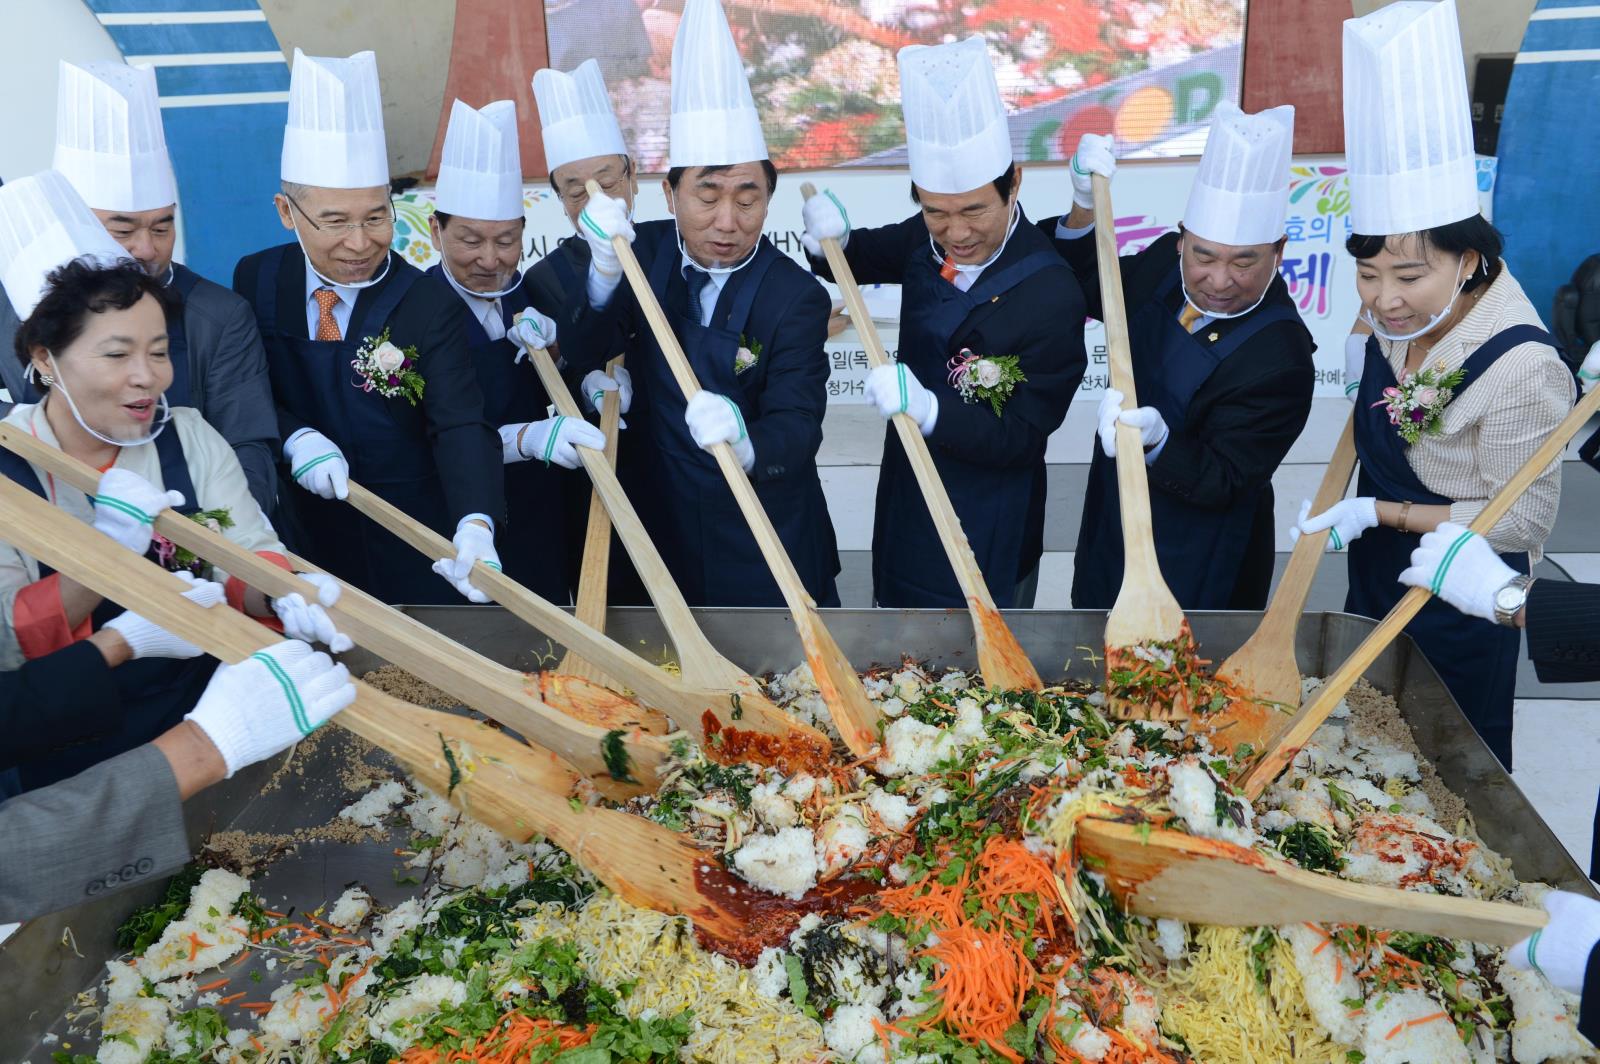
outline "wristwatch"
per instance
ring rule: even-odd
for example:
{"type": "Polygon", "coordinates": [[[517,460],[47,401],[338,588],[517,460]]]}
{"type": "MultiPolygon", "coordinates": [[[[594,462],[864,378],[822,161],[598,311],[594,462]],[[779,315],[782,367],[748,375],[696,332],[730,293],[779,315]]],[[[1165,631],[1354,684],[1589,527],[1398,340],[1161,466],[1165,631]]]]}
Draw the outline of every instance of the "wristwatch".
{"type": "Polygon", "coordinates": [[[1495,619],[1498,624],[1508,627],[1515,627],[1517,614],[1524,608],[1534,577],[1518,574],[1496,592],[1493,600],[1495,619]]]}

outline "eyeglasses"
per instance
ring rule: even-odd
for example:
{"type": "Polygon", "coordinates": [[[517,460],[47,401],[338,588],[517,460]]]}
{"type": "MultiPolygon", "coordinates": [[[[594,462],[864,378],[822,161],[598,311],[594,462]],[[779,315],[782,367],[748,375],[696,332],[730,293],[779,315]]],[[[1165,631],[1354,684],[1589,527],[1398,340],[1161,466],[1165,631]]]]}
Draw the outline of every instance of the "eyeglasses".
{"type": "Polygon", "coordinates": [[[322,232],[348,234],[358,231],[374,231],[387,226],[392,227],[396,219],[395,208],[392,199],[388,204],[387,216],[354,223],[318,223],[301,207],[292,195],[285,192],[285,196],[294,207],[315,231],[322,232]]]}

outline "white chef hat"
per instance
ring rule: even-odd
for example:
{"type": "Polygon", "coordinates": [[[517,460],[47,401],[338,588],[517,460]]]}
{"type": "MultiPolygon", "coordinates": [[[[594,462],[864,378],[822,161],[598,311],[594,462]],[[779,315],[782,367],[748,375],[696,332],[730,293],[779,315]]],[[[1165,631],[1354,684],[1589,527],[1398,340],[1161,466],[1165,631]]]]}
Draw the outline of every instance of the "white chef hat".
{"type": "Polygon", "coordinates": [[[1206,240],[1237,246],[1271,243],[1284,236],[1291,180],[1294,108],[1288,104],[1250,115],[1226,100],[1217,106],[1183,217],[1185,229],[1206,240]]]}
{"type": "Polygon", "coordinates": [[[47,170],[0,185],[0,281],[20,321],[28,319],[45,291],[47,277],[53,270],[76,258],[87,256],[102,264],[133,260],[110,236],[67,179],[55,170],[47,170]]]}
{"type": "Polygon", "coordinates": [[[436,210],[473,219],[505,221],[524,218],[521,164],[515,105],[511,100],[493,101],[478,111],[457,98],[453,103],[442,151],[436,191],[436,210]]]}
{"type": "Polygon", "coordinates": [[[673,167],[731,165],[770,158],[748,81],[720,0],[687,0],[674,40],[672,63],[669,165],[673,167]]]}
{"type": "Polygon", "coordinates": [[[285,181],[327,188],[364,188],[389,185],[389,172],[376,58],[372,50],[360,52],[346,58],[308,56],[296,47],[292,68],[288,117],[281,158],[281,178],[285,181]]]}
{"type": "Polygon", "coordinates": [[[1472,217],[1480,212],[1471,115],[1457,14],[1453,0],[1400,0],[1363,17],[1345,21],[1343,35],[1344,121],[1351,194],[1351,224],[1357,234],[1383,236],[1419,231],[1472,217]]]}
{"type": "Polygon", "coordinates": [[[955,194],[976,190],[1003,174],[1015,161],[1006,114],[984,38],[974,35],[960,41],[933,46],[913,45],[900,49],[898,59],[911,179],[916,186],[932,193],[955,194]]]}
{"type": "Polygon", "coordinates": [[[152,210],[176,204],[178,196],[163,129],[154,69],[103,60],[79,66],[62,60],[59,66],[56,137],[53,168],[72,183],[85,202],[95,209],[124,212],[152,210]]]}
{"type": "Polygon", "coordinates": [[[577,160],[612,155],[627,155],[627,149],[597,61],[592,58],[585,61],[569,74],[548,68],[540,69],[533,77],[532,86],[540,118],[542,137],[547,166],[550,171],[577,160]]]}

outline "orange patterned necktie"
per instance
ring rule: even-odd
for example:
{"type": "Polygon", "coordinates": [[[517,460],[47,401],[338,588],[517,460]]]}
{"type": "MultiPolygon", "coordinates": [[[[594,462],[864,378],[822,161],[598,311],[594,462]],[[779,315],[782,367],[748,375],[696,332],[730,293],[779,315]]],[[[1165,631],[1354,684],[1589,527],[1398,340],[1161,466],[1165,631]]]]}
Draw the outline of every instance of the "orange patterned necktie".
{"type": "Polygon", "coordinates": [[[953,256],[947,253],[942,261],[939,272],[941,278],[947,282],[954,283],[955,280],[959,273],[953,256]]]}
{"type": "Polygon", "coordinates": [[[1179,315],[1179,325],[1187,332],[1192,332],[1195,324],[1204,314],[1197,308],[1186,301],[1179,315]]]}
{"type": "Polygon", "coordinates": [[[326,286],[315,289],[313,295],[319,307],[319,313],[315,340],[321,342],[338,342],[342,340],[342,335],[337,322],[333,315],[333,307],[338,304],[340,298],[337,292],[326,286]]]}

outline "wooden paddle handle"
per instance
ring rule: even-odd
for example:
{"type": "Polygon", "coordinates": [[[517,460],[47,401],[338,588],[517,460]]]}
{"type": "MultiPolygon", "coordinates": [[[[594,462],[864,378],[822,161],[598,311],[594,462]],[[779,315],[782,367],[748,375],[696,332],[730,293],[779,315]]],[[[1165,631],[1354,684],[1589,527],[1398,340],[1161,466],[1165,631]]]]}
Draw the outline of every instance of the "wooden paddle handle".
{"type": "MultiPolygon", "coordinates": [[[[1281,622],[1292,626],[1302,614],[1322,558],[1329,530],[1316,533],[1302,534],[1296,542],[1282,578],[1262,622],[1264,628],[1270,622],[1281,622]]],[[[1324,475],[1312,503],[1312,514],[1323,513],[1343,499],[1356,463],[1356,452],[1354,442],[1354,414],[1353,410],[1326,467],[1324,475]]]]}
{"type": "MultiPolygon", "coordinates": [[[[1102,314],[1107,346],[1110,387],[1124,394],[1122,410],[1132,410],[1138,406],[1116,234],[1109,179],[1097,173],[1092,176],[1097,263],[1102,314]]],[[[1152,575],[1160,581],[1158,560],[1155,551],[1147,475],[1144,463],[1141,435],[1135,427],[1118,423],[1116,431],[1118,453],[1116,461],[1126,572],[1152,575]]]]}
{"type": "MultiPolygon", "coordinates": [[[[592,490],[585,534],[582,561],[576,593],[574,614],[577,620],[598,631],[604,631],[607,617],[608,581],[611,552],[612,527],[601,494],[592,490]]],[[[621,409],[620,393],[616,390],[607,390],[603,396],[600,411],[600,428],[605,437],[603,460],[613,471],[616,465],[621,409]]],[[[588,679],[598,683],[609,683],[601,671],[579,655],[569,649],[558,671],[588,679]]],[[[614,379],[616,370],[623,364],[623,356],[619,355],[608,362],[607,373],[614,379]]],[[[558,407],[559,412],[568,417],[573,415],[558,407]]]]}
{"type": "MultiPolygon", "coordinates": [[[[1426,587],[1411,587],[1352,654],[1325,682],[1316,699],[1293,719],[1241,781],[1242,787],[1252,798],[1260,794],[1292,760],[1345,694],[1432,596],[1426,587]]],[[[1568,443],[1600,408],[1600,388],[1595,388],[1579,402],[1516,473],[1500,488],[1470,525],[1471,531],[1486,536],[1551,463],[1559,460],[1568,443]]]]}

